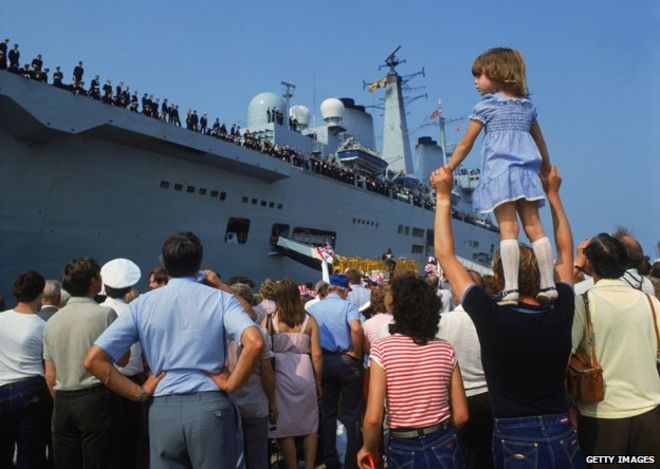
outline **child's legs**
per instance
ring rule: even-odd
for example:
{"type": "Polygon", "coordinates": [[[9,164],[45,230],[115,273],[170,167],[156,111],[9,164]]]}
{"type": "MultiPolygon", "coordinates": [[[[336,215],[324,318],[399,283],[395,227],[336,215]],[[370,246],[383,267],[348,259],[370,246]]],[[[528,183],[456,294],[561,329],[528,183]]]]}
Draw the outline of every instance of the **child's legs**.
{"type": "Polygon", "coordinates": [[[537,201],[518,200],[516,204],[525,231],[532,244],[533,249],[537,262],[539,268],[541,297],[537,296],[538,301],[551,301],[557,297],[554,281],[554,271],[552,250],[552,246],[543,229],[539,215],[537,201]]]}
{"type": "Polygon", "coordinates": [[[517,300],[519,260],[520,255],[517,237],[519,232],[516,208],[515,204],[511,202],[507,202],[495,208],[495,213],[500,229],[501,242],[500,243],[500,255],[502,263],[502,269],[504,277],[504,295],[502,299],[507,300],[517,300]]]}
{"type": "Polygon", "coordinates": [[[515,202],[515,207],[519,215],[522,222],[523,228],[528,238],[532,243],[546,236],[541,222],[538,210],[538,205],[536,201],[529,201],[522,199],[515,202]]]}

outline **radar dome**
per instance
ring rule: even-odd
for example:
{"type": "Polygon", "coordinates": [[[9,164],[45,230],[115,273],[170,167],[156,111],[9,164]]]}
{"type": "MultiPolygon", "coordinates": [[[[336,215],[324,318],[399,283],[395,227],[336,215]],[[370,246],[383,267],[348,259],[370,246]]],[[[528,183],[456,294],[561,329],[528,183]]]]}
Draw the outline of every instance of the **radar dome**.
{"type": "Polygon", "coordinates": [[[295,119],[302,128],[304,128],[308,126],[310,122],[311,117],[311,113],[310,109],[303,105],[295,105],[290,108],[289,112],[289,116],[295,119]]]}
{"type": "Polygon", "coordinates": [[[339,99],[335,98],[328,98],[322,102],[320,106],[321,114],[323,118],[326,122],[338,122],[342,120],[344,113],[345,108],[343,103],[339,99]]]}
{"type": "Polygon", "coordinates": [[[267,109],[276,108],[283,112],[284,112],[286,104],[283,98],[275,93],[271,92],[264,92],[253,97],[248,106],[247,118],[248,128],[258,127],[268,123],[267,109]]]}

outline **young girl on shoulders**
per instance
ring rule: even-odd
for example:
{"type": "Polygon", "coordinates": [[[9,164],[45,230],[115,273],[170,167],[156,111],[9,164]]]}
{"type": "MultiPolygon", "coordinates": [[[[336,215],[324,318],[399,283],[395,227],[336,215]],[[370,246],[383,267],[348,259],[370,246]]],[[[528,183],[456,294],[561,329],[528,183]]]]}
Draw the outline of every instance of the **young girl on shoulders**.
{"type": "Polygon", "coordinates": [[[551,166],[547,149],[538,121],[535,107],[529,98],[526,82],[526,70],[524,60],[519,51],[507,48],[493,48],[478,56],[471,67],[476,89],[482,96],[482,100],[475,106],[466,134],[456,148],[446,168],[451,172],[457,168],[470,151],[481,130],[485,131],[482,153],[482,163],[480,181],[473,194],[473,207],[482,213],[494,212],[500,229],[501,241],[500,246],[505,286],[500,300],[513,302],[518,300],[519,233],[518,216],[531,243],[538,263],[540,278],[540,290],[536,298],[541,303],[552,302],[557,296],[553,275],[552,248],[541,223],[538,210],[546,201],[539,174],[547,174],[551,166]]]}

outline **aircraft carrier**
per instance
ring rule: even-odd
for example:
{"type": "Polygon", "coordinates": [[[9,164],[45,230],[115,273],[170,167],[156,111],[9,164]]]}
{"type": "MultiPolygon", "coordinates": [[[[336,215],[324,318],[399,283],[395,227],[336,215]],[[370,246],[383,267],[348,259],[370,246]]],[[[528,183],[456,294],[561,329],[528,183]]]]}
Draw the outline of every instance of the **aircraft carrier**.
{"type": "MultiPolygon", "coordinates": [[[[284,95],[271,92],[258,93],[247,106],[247,125],[237,143],[183,128],[4,71],[0,71],[0,294],[11,301],[11,285],[16,274],[33,268],[48,278],[60,278],[64,264],[74,257],[89,255],[101,263],[116,257],[131,258],[146,272],[159,264],[160,247],[167,236],[178,231],[195,231],[205,247],[205,264],[225,277],[244,274],[254,279],[291,277],[300,282],[318,280],[319,272],[287,256],[285,250],[278,248],[278,238],[310,245],[330,244],[340,256],[379,257],[390,247],[396,257],[411,258],[423,264],[433,250],[433,195],[426,182],[431,171],[442,164],[447,152],[441,131],[438,145],[431,137],[421,137],[411,152],[397,59],[393,54],[388,57],[386,77],[371,85],[384,93],[384,122],[382,154],[377,153],[372,116],[351,98],[329,98],[321,103],[322,123],[311,124],[309,107],[291,104],[292,90],[289,84],[284,95]],[[282,158],[245,146],[246,131],[248,137],[295,153],[296,158],[282,158]],[[281,124],[269,117],[271,109],[279,109],[285,117],[281,124]],[[297,120],[295,130],[288,125],[287,117],[297,120]]],[[[478,170],[463,169],[456,177],[453,217],[457,252],[467,262],[488,268],[499,240],[498,229],[487,219],[472,213],[470,196],[479,178],[478,170]]]]}

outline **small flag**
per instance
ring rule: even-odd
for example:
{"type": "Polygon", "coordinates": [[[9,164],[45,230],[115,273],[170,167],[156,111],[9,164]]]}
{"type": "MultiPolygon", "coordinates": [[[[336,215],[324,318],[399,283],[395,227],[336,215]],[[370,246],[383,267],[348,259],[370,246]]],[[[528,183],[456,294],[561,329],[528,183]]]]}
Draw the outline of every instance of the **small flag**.
{"type": "Polygon", "coordinates": [[[435,109],[431,114],[429,118],[432,120],[439,118],[440,114],[440,113],[439,109],[435,109]]]}

